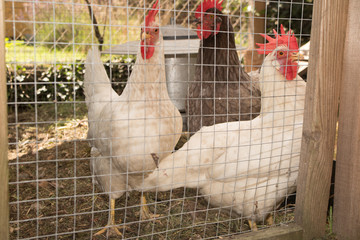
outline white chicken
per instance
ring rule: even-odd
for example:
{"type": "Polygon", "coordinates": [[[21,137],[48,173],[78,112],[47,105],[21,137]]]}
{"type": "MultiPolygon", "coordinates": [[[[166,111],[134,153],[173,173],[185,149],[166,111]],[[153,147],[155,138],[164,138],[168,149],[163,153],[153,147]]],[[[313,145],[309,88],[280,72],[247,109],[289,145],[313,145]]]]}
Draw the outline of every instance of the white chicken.
{"type": "Polygon", "coordinates": [[[275,39],[264,35],[270,43],[260,45],[259,53],[268,54],[263,63],[260,74],[261,104],[261,115],[250,121],[245,121],[224,123],[202,128],[179,150],[163,159],[158,168],[149,175],[138,189],[145,191],[164,191],[180,187],[199,188],[200,192],[211,204],[224,208],[231,209],[249,220],[249,224],[252,229],[256,229],[256,222],[264,221],[266,217],[284,198],[287,194],[295,191],[298,171],[302,133],[304,101],[306,84],[297,74],[298,47],[295,36],[290,31],[286,34],[281,25],[281,36],[274,29],[275,39]]]}
{"type": "MultiPolygon", "coordinates": [[[[132,73],[123,92],[120,97],[112,88],[110,82],[100,58],[100,52],[94,47],[88,54],[86,62],[85,84],[85,91],[89,122],[88,138],[92,146],[91,153],[92,157],[91,166],[94,175],[104,192],[109,193],[111,205],[111,212],[108,225],[95,235],[103,234],[109,226],[117,235],[122,235],[115,225],[114,216],[115,199],[119,198],[126,192],[131,190],[138,181],[142,182],[144,171],[155,170],[156,164],[150,154],[155,154],[162,158],[171,153],[179,139],[182,131],[182,119],[180,113],[171,101],[169,97],[166,84],[163,39],[158,26],[155,22],[155,17],[158,11],[157,1],[149,12],[145,20],[145,25],[141,31],[141,44],[132,73]]],[[[146,206],[142,214],[149,214],[146,206]]],[[[143,197],[142,204],[146,203],[143,197]]]]}

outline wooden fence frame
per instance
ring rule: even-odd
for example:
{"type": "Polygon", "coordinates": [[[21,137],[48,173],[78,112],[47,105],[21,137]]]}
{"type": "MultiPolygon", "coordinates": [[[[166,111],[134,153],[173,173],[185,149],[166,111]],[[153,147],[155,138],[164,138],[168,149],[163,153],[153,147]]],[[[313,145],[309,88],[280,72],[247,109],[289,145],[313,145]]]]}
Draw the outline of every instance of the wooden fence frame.
{"type": "MultiPolygon", "coordinates": [[[[358,55],[360,51],[360,46],[357,42],[360,37],[360,19],[357,12],[360,7],[360,2],[356,0],[315,0],[314,4],[306,101],[306,106],[304,116],[304,125],[296,204],[295,223],[241,235],[241,239],[294,239],[311,239],[323,236],[325,232],[328,201],[336,132],[336,123],[338,119],[338,108],[340,95],[339,142],[338,146],[334,217],[334,230],[344,239],[360,239],[360,214],[349,214],[360,212],[360,189],[357,185],[360,180],[360,163],[359,159],[360,145],[360,96],[360,85],[359,81],[360,71],[360,61],[358,55]]],[[[7,240],[9,236],[8,176],[7,141],[6,72],[5,64],[4,23],[5,0],[0,0],[0,140],[0,194],[0,235],[2,239],[7,240]]]]}
{"type": "Polygon", "coordinates": [[[360,17],[358,12],[360,8],[360,1],[349,1],[348,21],[346,31],[346,36],[343,63],[343,71],[340,98],[339,124],[338,141],[337,160],[335,180],[334,225],[334,231],[337,235],[339,239],[360,239],[360,189],[359,185],[360,179],[360,88],[360,60],[359,56],[360,50],[359,40],[360,36],[360,17]]]}
{"type": "Polygon", "coordinates": [[[8,160],[7,156],[8,144],[8,137],[7,130],[8,126],[7,121],[7,110],[6,77],[5,54],[5,13],[5,0],[0,0],[0,233],[1,239],[5,240],[9,239],[9,209],[8,186],[8,160]]]}
{"type": "Polygon", "coordinates": [[[336,125],[338,118],[338,108],[342,75],[342,60],[343,58],[349,0],[314,0],[313,19],[312,26],[307,90],[305,104],[303,134],[300,163],[295,214],[296,223],[303,227],[304,231],[303,239],[311,239],[321,237],[325,234],[326,227],[327,211],[330,189],[332,168],[334,155],[336,132],[336,125]]]}
{"type": "Polygon", "coordinates": [[[339,132],[337,152],[336,176],[335,180],[334,231],[340,239],[360,239],[360,189],[357,185],[360,181],[360,82],[360,60],[359,56],[360,48],[358,41],[360,37],[360,18],[358,14],[360,4],[359,0],[314,0],[314,4],[311,35],[311,41],[307,90],[305,105],[303,133],[295,213],[295,223],[284,226],[276,227],[241,235],[238,239],[267,240],[279,240],[283,239],[304,240],[319,238],[325,235],[329,195],[336,134],[336,124],[339,119],[339,132]]]}

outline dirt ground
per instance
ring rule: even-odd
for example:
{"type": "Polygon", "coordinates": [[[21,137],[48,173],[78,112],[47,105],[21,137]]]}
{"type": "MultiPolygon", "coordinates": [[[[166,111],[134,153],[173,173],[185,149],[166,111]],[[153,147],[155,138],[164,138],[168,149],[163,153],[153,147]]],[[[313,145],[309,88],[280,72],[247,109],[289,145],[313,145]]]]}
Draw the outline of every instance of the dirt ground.
{"type": "MultiPolygon", "coordinates": [[[[40,104],[20,110],[16,114],[14,110],[9,110],[9,150],[8,154],[10,171],[9,187],[10,193],[10,203],[11,239],[35,238],[40,239],[91,239],[94,233],[107,224],[109,213],[109,200],[92,181],[90,169],[90,149],[86,140],[87,128],[86,108],[84,103],[70,104],[59,104],[40,104]]],[[[196,239],[217,238],[221,236],[230,236],[237,233],[250,231],[246,220],[227,211],[209,206],[206,200],[197,194],[197,190],[180,188],[168,192],[144,193],[148,201],[150,210],[162,215],[154,220],[141,221],[139,211],[141,193],[134,191],[116,200],[116,223],[127,226],[121,230],[125,239],[196,239]]],[[[293,222],[294,200],[292,196],[274,214],[275,224],[293,222]]],[[[92,239],[107,239],[105,234],[92,239]]]]}

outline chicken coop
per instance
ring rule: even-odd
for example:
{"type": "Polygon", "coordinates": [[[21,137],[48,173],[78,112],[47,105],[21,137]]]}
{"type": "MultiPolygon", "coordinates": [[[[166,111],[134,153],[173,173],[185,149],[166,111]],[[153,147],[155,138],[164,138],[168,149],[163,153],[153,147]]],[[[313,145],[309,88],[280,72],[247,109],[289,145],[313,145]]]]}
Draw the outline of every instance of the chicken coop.
{"type": "Polygon", "coordinates": [[[360,188],[356,185],[360,180],[360,96],[358,44],[360,19],[358,12],[360,2],[355,0],[144,0],[137,1],[119,0],[0,0],[0,231],[1,239],[280,239],[360,239],[360,202],[360,188]]]}

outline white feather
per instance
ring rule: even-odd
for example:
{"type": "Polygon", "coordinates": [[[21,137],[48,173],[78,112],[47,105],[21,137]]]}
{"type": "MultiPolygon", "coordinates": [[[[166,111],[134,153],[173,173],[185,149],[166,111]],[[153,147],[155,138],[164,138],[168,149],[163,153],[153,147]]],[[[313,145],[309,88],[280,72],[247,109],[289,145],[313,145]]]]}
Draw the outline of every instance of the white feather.
{"type": "Polygon", "coordinates": [[[85,87],[86,102],[88,107],[89,127],[88,137],[94,149],[93,159],[91,165],[93,173],[105,192],[109,192],[112,198],[118,198],[126,191],[131,190],[132,185],[136,185],[137,181],[141,181],[144,171],[153,170],[156,166],[150,154],[155,152],[161,159],[172,152],[182,132],[182,119],[180,114],[169,98],[166,86],[165,69],[162,35],[160,39],[153,56],[147,60],[143,60],[139,51],[132,73],[121,96],[117,95],[112,88],[100,58],[100,53],[95,47],[89,52],[86,62],[85,87]]]}
{"type": "Polygon", "coordinates": [[[276,59],[273,52],[265,58],[260,74],[260,85],[262,93],[261,106],[261,115],[250,121],[245,121],[224,123],[202,128],[178,151],[162,160],[158,169],[151,173],[138,188],[144,190],[152,191],[157,190],[164,191],[179,187],[187,187],[200,188],[200,192],[214,205],[226,208],[231,208],[239,214],[257,221],[263,220],[266,215],[288,194],[295,190],[299,164],[303,117],[303,113],[306,83],[298,76],[295,80],[288,81],[277,70],[273,63],[276,59]]]}

